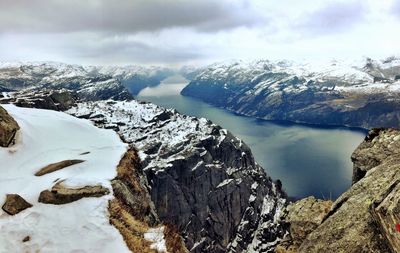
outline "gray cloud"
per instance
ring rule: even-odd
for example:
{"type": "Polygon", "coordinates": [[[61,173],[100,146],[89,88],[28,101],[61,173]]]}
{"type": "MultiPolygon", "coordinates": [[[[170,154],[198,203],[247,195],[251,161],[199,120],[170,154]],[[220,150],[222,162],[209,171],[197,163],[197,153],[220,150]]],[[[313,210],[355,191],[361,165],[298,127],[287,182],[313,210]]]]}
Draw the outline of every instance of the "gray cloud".
{"type": "Polygon", "coordinates": [[[125,32],[133,33],[141,31],[155,31],[175,27],[188,27],[203,31],[215,31],[242,26],[254,26],[265,21],[251,6],[247,0],[232,1],[226,0],[139,0],[132,1],[122,0],[92,0],[88,1],[78,0],[61,1],[57,0],[0,0],[0,32],[76,32],[85,31],[108,32],[125,32]]]}
{"type": "Polygon", "coordinates": [[[294,28],[303,33],[307,35],[317,35],[332,34],[337,33],[344,32],[351,29],[355,25],[362,22],[365,18],[368,12],[367,6],[361,1],[346,1],[341,0],[334,2],[330,2],[330,3],[315,11],[310,13],[306,13],[294,24],[294,28]]]}
{"type": "Polygon", "coordinates": [[[101,54],[101,60],[107,62],[113,62],[117,61],[124,62],[130,62],[134,61],[138,63],[149,63],[153,64],[158,63],[176,63],[184,61],[193,60],[203,57],[199,50],[191,49],[178,49],[167,48],[160,46],[153,46],[143,42],[128,40],[122,38],[117,40],[113,39],[104,38],[104,40],[98,40],[94,39],[84,45],[76,43],[67,45],[66,46],[71,53],[78,58],[97,60],[101,54]],[[93,41],[97,41],[97,43],[93,43],[93,41]]]}
{"type": "Polygon", "coordinates": [[[34,34],[0,35],[0,60],[8,60],[6,59],[27,61],[34,60],[50,60],[65,61],[74,63],[97,64],[108,64],[113,63],[128,64],[133,62],[143,64],[173,64],[198,59],[205,56],[202,50],[193,46],[189,47],[177,48],[160,44],[151,44],[124,36],[110,36],[101,34],[87,33],[68,33],[64,34],[52,33],[47,34],[34,34]]]}
{"type": "Polygon", "coordinates": [[[399,52],[400,36],[395,32],[400,19],[394,19],[393,15],[400,16],[400,0],[392,0],[396,3],[388,10],[389,5],[373,0],[315,0],[311,1],[285,0],[276,1],[272,0],[0,0],[0,61],[15,60],[49,60],[83,64],[173,64],[173,65],[208,62],[234,58],[258,58],[291,59],[337,57],[347,57],[351,55],[380,55],[384,57],[388,54],[399,52]]]}

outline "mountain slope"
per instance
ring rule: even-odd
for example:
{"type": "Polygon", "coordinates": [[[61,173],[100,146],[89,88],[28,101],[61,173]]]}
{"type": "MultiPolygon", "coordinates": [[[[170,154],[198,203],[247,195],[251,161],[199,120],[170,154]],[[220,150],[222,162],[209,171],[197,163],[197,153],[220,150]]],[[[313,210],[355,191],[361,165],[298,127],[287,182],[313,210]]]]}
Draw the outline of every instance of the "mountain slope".
{"type": "Polygon", "coordinates": [[[186,88],[182,89],[182,95],[195,97],[212,104],[245,115],[272,120],[286,120],[305,123],[329,125],[346,125],[369,128],[371,127],[398,126],[400,119],[400,62],[398,58],[393,57],[382,61],[376,61],[369,59],[359,62],[341,62],[335,61],[322,64],[302,64],[286,61],[274,62],[263,60],[248,63],[242,62],[232,62],[211,65],[201,70],[186,88]]]}

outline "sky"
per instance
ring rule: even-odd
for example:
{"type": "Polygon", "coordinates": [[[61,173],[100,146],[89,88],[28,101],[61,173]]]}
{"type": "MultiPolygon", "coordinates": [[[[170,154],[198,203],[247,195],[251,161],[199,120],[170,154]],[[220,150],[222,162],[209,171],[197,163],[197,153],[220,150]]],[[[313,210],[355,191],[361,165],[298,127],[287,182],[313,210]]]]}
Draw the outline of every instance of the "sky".
{"type": "Polygon", "coordinates": [[[236,59],[252,60],[261,58],[275,60],[282,59],[308,61],[370,57],[380,59],[400,54],[400,0],[0,0],[0,61],[54,61],[87,65],[122,65],[131,64],[176,66],[211,63],[217,61],[236,59]]]}

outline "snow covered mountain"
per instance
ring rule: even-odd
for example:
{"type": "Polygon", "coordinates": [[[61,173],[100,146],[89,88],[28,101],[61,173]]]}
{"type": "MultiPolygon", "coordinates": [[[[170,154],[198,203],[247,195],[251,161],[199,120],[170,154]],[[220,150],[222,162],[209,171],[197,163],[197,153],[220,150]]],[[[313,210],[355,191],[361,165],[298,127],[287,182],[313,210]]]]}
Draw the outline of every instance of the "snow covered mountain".
{"type": "Polygon", "coordinates": [[[121,67],[83,66],[51,62],[29,62],[27,63],[0,63],[0,92],[9,91],[16,91],[28,88],[36,90],[51,89],[67,89],[76,92],[78,96],[84,100],[111,99],[122,100],[132,98],[132,94],[136,94],[142,89],[148,86],[157,85],[162,80],[173,73],[171,70],[159,67],[151,67],[129,66],[121,67]]]}
{"type": "Polygon", "coordinates": [[[224,63],[217,63],[196,71],[198,72],[187,87],[182,90],[183,95],[195,97],[215,105],[245,115],[274,120],[287,120],[306,123],[332,125],[345,125],[365,127],[399,126],[400,121],[400,58],[391,57],[381,61],[372,60],[368,58],[358,62],[334,61],[327,63],[316,64],[285,61],[274,62],[266,60],[250,62],[237,61],[224,63]]]}
{"type": "Polygon", "coordinates": [[[173,70],[167,68],[154,66],[145,67],[132,65],[134,66],[96,66],[86,67],[86,69],[90,74],[99,75],[97,74],[110,76],[119,81],[129,90],[131,94],[136,95],[144,88],[158,85],[164,79],[174,74],[173,70]]]}

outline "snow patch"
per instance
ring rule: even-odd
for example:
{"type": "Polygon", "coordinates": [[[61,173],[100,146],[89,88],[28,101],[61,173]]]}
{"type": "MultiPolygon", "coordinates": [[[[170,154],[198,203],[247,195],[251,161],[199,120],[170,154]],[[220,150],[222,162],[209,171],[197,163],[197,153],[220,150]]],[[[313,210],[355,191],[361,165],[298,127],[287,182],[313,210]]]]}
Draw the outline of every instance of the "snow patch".
{"type": "Polygon", "coordinates": [[[144,235],[145,240],[152,242],[152,243],[150,246],[150,248],[156,250],[161,253],[167,253],[166,242],[164,236],[164,226],[157,228],[152,228],[147,231],[144,235]]]}

